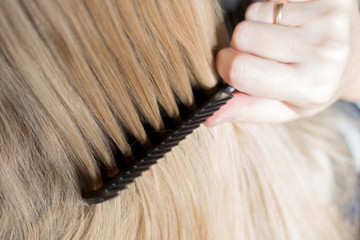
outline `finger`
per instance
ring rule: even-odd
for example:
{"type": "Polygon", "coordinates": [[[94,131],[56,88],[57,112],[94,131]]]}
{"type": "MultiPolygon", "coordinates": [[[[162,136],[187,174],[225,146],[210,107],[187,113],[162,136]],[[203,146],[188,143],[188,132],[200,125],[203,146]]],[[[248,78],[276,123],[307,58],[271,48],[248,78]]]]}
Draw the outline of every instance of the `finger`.
{"type": "Polygon", "coordinates": [[[260,98],[252,96],[242,93],[234,93],[234,98],[232,99],[218,111],[210,118],[205,122],[205,126],[210,127],[226,122],[266,122],[270,123],[279,122],[284,122],[293,120],[299,118],[298,114],[290,107],[284,103],[280,101],[260,98]]]}
{"type": "MultiPolygon", "coordinates": [[[[305,2],[289,2],[285,4],[281,11],[282,16],[280,23],[281,25],[292,26],[300,26],[311,21],[318,16],[328,10],[324,7],[324,3],[321,1],[307,1],[305,2]]],[[[271,1],[269,2],[257,2],[250,5],[247,9],[245,18],[246,20],[260,22],[273,24],[274,13],[274,9],[276,2],[271,1]]]]}
{"type": "Polygon", "coordinates": [[[231,48],[227,48],[220,51],[216,59],[217,70],[222,78],[229,84],[241,92],[247,93],[247,94],[264,98],[290,102],[292,104],[301,106],[305,105],[304,100],[301,95],[303,87],[300,80],[295,78],[299,76],[297,69],[291,65],[283,64],[278,62],[272,61],[244,53],[240,53],[231,48]]]}
{"type": "Polygon", "coordinates": [[[309,41],[307,38],[308,34],[304,33],[303,29],[271,24],[247,21],[243,21],[242,23],[238,24],[234,32],[231,45],[236,50],[269,59],[287,63],[293,63],[306,61],[311,55],[310,45],[305,43],[309,41]]]}
{"type": "Polygon", "coordinates": [[[292,2],[306,2],[315,1],[313,0],[267,0],[267,2],[283,2],[287,3],[292,2]]]}

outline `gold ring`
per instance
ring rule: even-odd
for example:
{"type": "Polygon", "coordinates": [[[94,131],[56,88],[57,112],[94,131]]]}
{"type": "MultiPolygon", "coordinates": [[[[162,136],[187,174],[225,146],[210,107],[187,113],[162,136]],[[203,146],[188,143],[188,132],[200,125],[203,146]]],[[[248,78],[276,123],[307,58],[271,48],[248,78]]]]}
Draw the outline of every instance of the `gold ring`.
{"type": "Polygon", "coordinates": [[[280,23],[282,16],[282,10],[284,6],[284,2],[280,2],[279,4],[279,2],[275,4],[274,9],[274,14],[273,23],[276,24],[280,24],[280,23]]]}

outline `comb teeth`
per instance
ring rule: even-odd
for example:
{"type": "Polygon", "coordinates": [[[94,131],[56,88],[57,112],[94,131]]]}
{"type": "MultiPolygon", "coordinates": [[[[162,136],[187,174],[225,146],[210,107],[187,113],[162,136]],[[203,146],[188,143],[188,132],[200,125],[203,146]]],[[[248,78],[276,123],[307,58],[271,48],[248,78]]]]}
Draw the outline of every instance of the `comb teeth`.
{"type": "Polygon", "coordinates": [[[125,189],[127,185],[133,182],[135,178],[139,177],[143,172],[147,170],[174,147],[177,145],[198,127],[202,123],[222,106],[226,104],[226,102],[232,98],[230,94],[234,89],[225,85],[226,88],[218,91],[215,95],[196,111],[192,114],[184,121],[172,132],[165,136],[161,142],[156,146],[152,148],[144,154],[142,158],[136,160],[135,164],[114,176],[106,183],[101,187],[96,190],[90,191],[83,194],[83,199],[89,204],[93,204],[102,202],[117,196],[119,191],[125,189]]]}

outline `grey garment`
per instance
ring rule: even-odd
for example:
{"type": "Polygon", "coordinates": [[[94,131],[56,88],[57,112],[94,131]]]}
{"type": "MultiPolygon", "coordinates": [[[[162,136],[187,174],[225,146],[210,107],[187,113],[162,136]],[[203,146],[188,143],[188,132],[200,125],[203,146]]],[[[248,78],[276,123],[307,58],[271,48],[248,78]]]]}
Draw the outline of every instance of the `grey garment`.
{"type": "Polygon", "coordinates": [[[352,117],[359,121],[360,121],[360,102],[352,103],[340,100],[341,101],[336,102],[335,105],[337,107],[339,107],[343,109],[352,117]]]}
{"type": "Polygon", "coordinates": [[[358,226],[360,225],[360,175],[358,172],[357,179],[357,186],[356,195],[354,200],[350,208],[349,215],[348,215],[350,220],[353,225],[358,226]]]}
{"type": "Polygon", "coordinates": [[[223,0],[221,1],[223,9],[228,12],[234,10],[232,9],[236,9],[240,3],[240,1],[238,0],[223,0]]]}
{"type": "MultiPolygon", "coordinates": [[[[359,125],[355,125],[345,122],[339,121],[339,130],[341,131],[344,138],[352,154],[355,164],[355,169],[357,173],[357,185],[355,190],[355,195],[351,205],[343,208],[344,213],[348,218],[352,224],[356,227],[360,226],[360,133],[360,129],[359,125]]],[[[338,101],[334,106],[343,110],[347,113],[354,119],[360,123],[360,107],[356,104],[343,101],[338,101]]]]}
{"type": "Polygon", "coordinates": [[[360,107],[355,103],[351,103],[343,101],[339,101],[334,104],[335,108],[336,107],[343,110],[344,111],[352,118],[358,122],[359,124],[348,124],[347,122],[343,122],[339,121],[339,128],[342,133],[345,140],[350,150],[355,163],[356,171],[360,176],[360,120],[360,107]]]}

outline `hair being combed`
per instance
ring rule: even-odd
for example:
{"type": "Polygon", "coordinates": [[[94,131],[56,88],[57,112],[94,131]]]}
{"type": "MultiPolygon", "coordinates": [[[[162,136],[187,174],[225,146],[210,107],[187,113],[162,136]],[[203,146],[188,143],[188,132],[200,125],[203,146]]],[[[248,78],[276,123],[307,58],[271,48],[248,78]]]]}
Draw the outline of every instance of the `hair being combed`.
{"type": "Polygon", "coordinates": [[[211,0],[186,0],[178,1],[146,0],[72,1],[22,0],[18,1],[0,0],[0,238],[5,239],[341,239],[352,237],[338,204],[341,200],[336,182],[343,174],[348,175],[344,185],[350,187],[356,172],[351,172],[349,153],[332,117],[321,116],[286,125],[227,124],[213,129],[201,127],[113,200],[97,205],[86,205],[81,198],[81,191],[92,189],[101,184],[101,170],[113,175],[117,169],[111,149],[115,143],[127,157],[132,155],[128,140],[129,133],[144,146],[148,144],[145,126],[149,126],[156,131],[164,130],[162,116],[168,116],[179,121],[179,104],[195,108],[193,89],[212,89],[218,82],[212,58],[217,49],[226,46],[228,40],[218,4],[211,0]]]}

